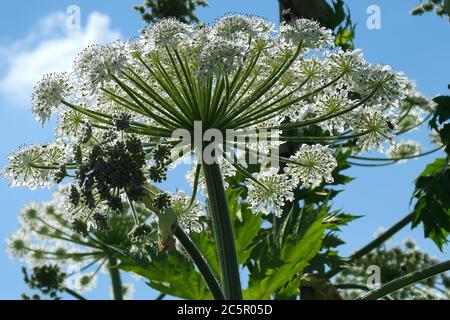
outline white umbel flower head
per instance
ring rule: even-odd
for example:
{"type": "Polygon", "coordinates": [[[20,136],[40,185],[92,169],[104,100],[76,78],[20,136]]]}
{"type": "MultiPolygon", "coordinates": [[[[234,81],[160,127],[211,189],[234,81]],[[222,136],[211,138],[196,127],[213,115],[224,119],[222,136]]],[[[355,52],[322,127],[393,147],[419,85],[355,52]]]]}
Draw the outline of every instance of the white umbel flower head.
{"type": "MultiPolygon", "coordinates": [[[[422,152],[422,148],[420,144],[418,142],[411,140],[403,140],[399,142],[398,142],[394,145],[388,150],[387,155],[392,159],[397,159],[408,158],[413,157],[418,155],[422,152]]],[[[400,160],[400,162],[406,162],[406,160],[400,160]]]]}
{"type": "Polygon", "coordinates": [[[47,121],[49,120],[52,114],[52,110],[58,108],[61,104],[61,100],[69,94],[70,87],[67,73],[53,73],[44,76],[41,81],[38,82],[32,96],[32,111],[36,120],[43,125],[47,121]]]}
{"type": "Polygon", "coordinates": [[[294,197],[292,183],[285,174],[279,174],[277,168],[272,167],[272,168],[262,171],[254,176],[258,182],[251,179],[247,179],[246,183],[248,190],[248,195],[247,199],[251,206],[252,211],[256,213],[262,213],[267,215],[272,213],[279,218],[282,214],[282,209],[287,201],[293,201],[294,197]]]}
{"type": "Polygon", "coordinates": [[[365,107],[362,112],[361,111],[353,126],[355,133],[367,133],[357,139],[357,145],[363,152],[371,150],[372,148],[376,148],[380,152],[384,151],[382,144],[384,141],[392,139],[396,126],[396,122],[393,116],[386,114],[375,108],[371,109],[365,107]]]}
{"type": "Polygon", "coordinates": [[[345,51],[340,48],[336,50],[331,52],[326,52],[324,53],[326,64],[329,69],[329,73],[334,76],[343,75],[342,80],[347,87],[356,90],[360,87],[361,76],[363,78],[365,73],[369,64],[364,60],[363,55],[361,50],[345,51]]]}
{"type": "Polygon", "coordinates": [[[199,71],[201,76],[206,76],[221,75],[221,74],[233,71],[240,62],[244,54],[247,49],[245,44],[241,41],[236,41],[217,38],[213,38],[203,49],[199,57],[199,71]]]}
{"type": "Polygon", "coordinates": [[[23,229],[19,229],[10,236],[7,240],[7,251],[12,259],[23,258],[29,253],[30,245],[30,239],[28,233],[23,229]]]}
{"type": "Polygon", "coordinates": [[[86,123],[89,123],[89,118],[79,112],[69,109],[70,110],[65,110],[60,113],[56,130],[56,136],[61,139],[65,139],[71,141],[75,141],[84,133],[87,131],[82,132],[87,129],[86,123]]]}
{"type": "Polygon", "coordinates": [[[319,186],[324,181],[331,184],[334,181],[332,175],[333,170],[337,167],[337,162],[333,155],[333,151],[327,147],[319,144],[311,145],[303,144],[300,148],[290,159],[293,163],[289,163],[285,171],[292,176],[292,180],[295,185],[302,183],[307,188],[313,188],[319,186]]]}
{"type": "Polygon", "coordinates": [[[235,14],[231,15],[227,15],[221,18],[214,26],[212,31],[215,36],[234,39],[265,39],[269,37],[270,33],[274,31],[274,24],[262,18],[241,14],[235,14]]]}
{"type": "Polygon", "coordinates": [[[8,157],[9,163],[2,172],[3,177],[10,181],[10,187],[16,187],[25,186],[31,189],[35,189],[39,187],[50,187],[54,182],[55,174],[59,169],[59,164],[65,160],[65,147],[57,142],[50,145],[34,145],[23,147],[18,151],[12,154],[8,157]]]}
{"type": "Polygon", "coordinates": [[[436,145],[436,146],[441,147],[443,146],[443,143],[439,132],[433,129],[430,135],[431,144],[432,143],[436,145]]]}
{"type": "Polygon", "coordinates": [[[39,221],[39,217],[41,206],[37,203],[30,203],[25,206],[21,211],[19,215],[19,220],[23,226],[32,227],[34,227],[39,221]]]}
{"type": "Polygon", "coordinates": [[[421,112],[419,112],[411,110],[407,114],[400,116],[399,121],[397,124],[397,128],[399,132],[414,130],[418,130],[418,126],[423,122],[423,118],[421,112]]]}
{"type": "MultiPolygon", "coordinates": [[[[330,90],[332,91],[327,91],[322,95],[318,96],[315,103],[311,107],[311,111],[317,116],[322,116],[343,111],[351,106],[351,102],[348,98],[349,93],[345,90],[330,90]]],[[[331,133],[335,132],[342,133],[348,127],[348,123],[349,115],[345,113],[344,115],[335,117],[325,121],[321,122],[318,124],[322,129],[331,133]]]]}
{"type": "Polygon", "coordinates": [[[365,92],[369,93],[375,90],[372,98],[382,103],[394,103],[398,104],[400,100],[404,99],[406,96],[407,89],[409,82],[403,73],[398,72],[394,72],[390,66],[382,65],[370,65],[360,71],[360,85],[359,92],[365,92]]]}
{"type": "Polygon", "coordinates": [[[91,94],[96,93],[100,87],[111,80],[113,76],[118,76],[121,71],[128,67],[129,63],[129,57],[126,49],[126,45],[120,41],[117,41],[107,45],[92,45],[79,54],[77,59],[75,62],[74,71],[78,78],[81,89],[86,91],[91,94]]]}
{"type": "Polygon", "coordinates": [[[188,196],[183,192],[179,191],[176,195],[172,197],[171,204],[172,207],[177,216],[179,226],[188,232],[192,231],[198,233],[203,230],[203,226],[199,221],[201,217],[205,216],[206,214],[205,210],[196,198],[192,204],[190,204],[192,198],[188,196]]]}
{"type": "Polygon", "coordinates": [[[280,27],[280,35],[287,43],[297,46],[301,41],[307,48],[316,49],[325,47],[332,46],[334,41],[332,31],[321,26],[318,22],[306,19],[296,19],[290,22],[283,22],[280,27]]]}
{"type": "Polygon", "coordinates": [[[146,53],[150,53],[155,49],[165,49],[165,47],[175,47],[181,42],[189,38],[192,33],[192,28],[188,25],[184,23],[172,18],[168,18],[151,25],[144,29],[141,36],[141,42],[143,46],[146,53]]]}
{"type": "Polygon", "coordinates": [[[94,272],[91,272],[87,273],[83,273],[77,274],[73,280],[76,291],[81,293],[85,292],[89,292],[93,290],[97,287],[97,280],[98,280],[97,276],[94,272]]]}

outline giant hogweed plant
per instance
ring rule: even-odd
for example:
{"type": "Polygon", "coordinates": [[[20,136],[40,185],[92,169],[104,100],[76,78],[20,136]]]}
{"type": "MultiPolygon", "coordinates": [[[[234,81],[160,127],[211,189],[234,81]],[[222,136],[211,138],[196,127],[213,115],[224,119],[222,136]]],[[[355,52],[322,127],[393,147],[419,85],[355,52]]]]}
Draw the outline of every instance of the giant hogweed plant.
{"type": "MultiPolygon", "coordinates": [[[[157,254],[177,247],[192,260],[207,285],[198,285],[197,298],[243,299],[239,264],[244,264],[252,274],[245,298],[270,298],[277,294],[282,297],[296,290],[291,284],[320,249],[324,231],[334,221],[326,217],[327,206],[301,206],[292,200],[299,187],[312,191],[323,183],[332,183],[337,162],[333,153],[351,147],[353,153],[382,150],[384,143],[393,143],[394,136],[418,125],[422,111],[431,107],[427,100],[415,92],[410,81],[387,66],[369,64],[359,51],[344,51],[333,48],[334,39],[330,31],[309,20],[297,19],[282,23],[278,31],[265,19],[241,15],[228,15],[209,26],[193,27],[173,19],[166,19],[147,27],[137,39],[87,47],[77,58],[71,72],[45,75],[35,88],[32,111],[39,122],[45,124],[54,113],[58,115],[56,141],[50,144],[26,146],[11,155],[2,175],[11,181],[11,186],[48,187],[67,179],[73,185],[62,188],[65,199],[64,217],[71,226],[85,236],[97,229],[112,227],[108,222],[119,214],[129,214],[133,221],[127,236],[132,246],[103,243],[107,254],[113,252],[123,261],[119,267],[155,279],[148,284],[161,291],[182,297],[192,298],[182,285],[167,285],[163,278],[170,273],[188,269],[179,265],[180,255],[157,254]],[[154,186],[166,179],[168,169],[180,163],[180,158],[194,162],[191,174],[192,196],[182,196],[182,200],[154,186]],[[261,228],[260,215],[273,217],[272,240],[279,244],[279,249],[270,251],[270,256],[257,256],[264,251],[265,237],[254,238],[261,228]],[[275,148],[286,143],[298,143],[298,150],[288,157],[278,156],[275,148]],[[238,188],[225,191],[224,177],[241,176],[238,188]],[[278,227],[276,222],[289,206],[297,213],[278,227]],[[136,256],[147,257],[151,262],[144,266],[136,266],[136,256]],[[208,214],[204,217],[197,198],[204,199],[208,214]],[[138,213],[142,205],[153,214],[144,217],[138,213]],[[217,132],[227,138],[212,146],[208,143],[218,138],[217,132]],[[258,155],[258,163],[246,165],[246,159],[258,155]],[[280,162],[282,169],[272,166],[274,159],[280,162]],[[152,227],[157,220],[157,238],[152,227]],[[262,262],[266,258],[273,261],[270,265],[262,262]]],[[[391,148],[394,161],[419,155],[418,146],[408,141],[391,148]]],[[[188,279],[196,279],[197,271],[191,265],[188,279]]]]}

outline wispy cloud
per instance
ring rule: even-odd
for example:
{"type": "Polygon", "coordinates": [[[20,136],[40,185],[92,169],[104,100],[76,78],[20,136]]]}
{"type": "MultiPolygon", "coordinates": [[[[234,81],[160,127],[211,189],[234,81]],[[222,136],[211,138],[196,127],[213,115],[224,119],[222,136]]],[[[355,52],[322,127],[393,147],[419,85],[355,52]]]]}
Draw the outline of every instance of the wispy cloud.
{"type": "Polygon", "coordinates": [[[85,26],[78,30],[71,30],[66,27],[67,16],[61,12],[57,12],[40,20],[32,31],[26,37],[17,40],[7,46],[0,47],[0,89],[0,95],[12,106],[28,106],[31,94],[34,86],[44,74],[53,72],[70,71],[76,55],[86,47],[95,43],[105,43],[120,39],[120,33],[112,28],[109,16],[96,12],[91,13],[85,26]]]}

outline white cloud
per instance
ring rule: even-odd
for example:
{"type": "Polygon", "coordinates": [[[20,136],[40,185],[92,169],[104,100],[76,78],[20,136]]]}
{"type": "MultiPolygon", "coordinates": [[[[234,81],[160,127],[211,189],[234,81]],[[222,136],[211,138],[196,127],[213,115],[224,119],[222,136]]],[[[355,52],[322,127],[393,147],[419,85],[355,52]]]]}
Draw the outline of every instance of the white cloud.
{"type": "Polygon", "coordinates": [[[67,16],[61,12],[57,12],[40,20],[35,29],[22,39],[16,41],[5,47],[0,47],[0,61],[4,61],[0,67],[0,96],[15,106],[28,106],[31,94],[36,83],[44,74],[55,72],[70,71],[73,65],[73,61],[78,53],[91,44],[111,42],[120,38],[120,33],[112,28],[109,16],[96,12],[90,14],[86,26],[78,30],[68,30],[67,25],[67,16]]]}

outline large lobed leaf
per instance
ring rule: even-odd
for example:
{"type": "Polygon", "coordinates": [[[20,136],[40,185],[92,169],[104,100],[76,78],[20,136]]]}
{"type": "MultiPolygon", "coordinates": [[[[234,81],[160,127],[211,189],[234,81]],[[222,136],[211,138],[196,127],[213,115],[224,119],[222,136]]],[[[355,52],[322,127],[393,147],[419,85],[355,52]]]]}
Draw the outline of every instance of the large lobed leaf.
{"type": "Polygon", "coordinates": [[[416,227],[419,223],[423,223],[425,236],[431,238],[441,250],[444,244],[448,242],[447,238],[450,232],[450,169],[448,159],[438,158],[433,163],[429,164],[416,181],[416,188],[414,192],[414,197],[417,198],[417,203],[415,204],[413,216],[413,227],[416,227]]]}
{"type": "Polygon", "coordinates": [[[289,296],[286,291],[293,293],[298,287],[298,281],[294,281],[302,274],[303,270],[307,267],[310,260],[315,257],[320,250],[325,231],[328,226],[323,221],[326,215],[326,210],[319,209],[305,211],[300,216],[298,221],[291,220],[289,229],[280,235],[284,238],[273,241],[270,233],[267,233],[266,239],[262,238],[261,244],[255,251],[257,257],[253,263],[249,264],[250,274],[248,289],[244,293],[245,299],[269,299],[276,294],[280,297],[289,296]]]}
{"type": "Polygon", "coordinates": [[[148,252],[151,258],[151,262],[145,264],[137,262],[131,259],[123,259],[119,267],[120,269],[140,275],[148,280],[147,284],[154,289],[165,294],[183,299],[194,300],[200,300],[213,299],[200,273],[196,271],[194,264],[190,261],[182,254],[177,251],[172,251],[168,253],[157,254],[151,248],[148,252]]]}

